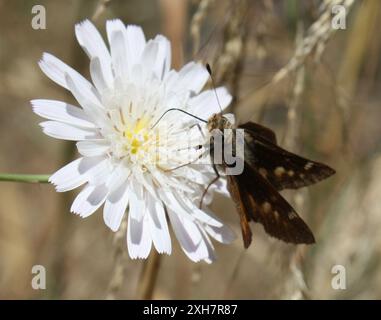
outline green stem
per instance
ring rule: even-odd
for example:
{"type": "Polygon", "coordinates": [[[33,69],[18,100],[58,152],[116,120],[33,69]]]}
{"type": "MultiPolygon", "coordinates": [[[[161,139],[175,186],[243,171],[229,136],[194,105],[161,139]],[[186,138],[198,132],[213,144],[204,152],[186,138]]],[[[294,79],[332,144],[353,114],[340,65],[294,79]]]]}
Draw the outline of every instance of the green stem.
{"type": "Polygon", "coordinates": [[[0,173],[0,181],[22,182],[33,183],[48,183],[48,178],[49,180],[50,175],[38,174],[14,174],[0,173]]]}

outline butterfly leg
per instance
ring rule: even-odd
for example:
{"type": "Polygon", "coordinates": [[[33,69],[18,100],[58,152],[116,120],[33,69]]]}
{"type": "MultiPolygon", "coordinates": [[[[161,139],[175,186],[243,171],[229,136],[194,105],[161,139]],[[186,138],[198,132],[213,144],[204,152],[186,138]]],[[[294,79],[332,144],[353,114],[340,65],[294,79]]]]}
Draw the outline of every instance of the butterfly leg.
{"type": "MultiPolygon", "coordinates": [[[[167,169],[163,169],[164,172],[168,172],[179,169],[180,168],[187,166],[194,163],[198,160],[202,158],[203,154],[202,152],[198,157],[189,162],[185,163],[173,168],[167,169]]],[[[202,147],[200,144],[199,149],[203,148],[202,147]]]]}
{"type": "MultiPolygon", "coordinates": [[[[178,166],[170,169],[166,169],[163,171],[167,172],[171,171],[184,167],[193,163],[202,158],[202,153],[200,156],[193,160],[189,162],[178,166]]],[[[202,137],[205,138],[205,136],[203,132],[202,131],[200,124],[196,123],[189,127],[189,129],[190,129],[196,126],[198,129],[202,137]]],[[[204,146],[200,145],[199,148],[200,149],[204,146]]]]}
{"type": "Polygon", "coordinates": [[[201,197],[200,203],[199,206],[200,210],[202,208],[203,200],[207,193],[209,188],[215,183],[217,182],[220,177],[220,175],[214,162],[212,166],[214,171],[216,175],[216,176],[208,185],[204,191],[201,197]]]}
{"type": "Polygon", "coordinates": [[[203,132],[199,123],[194,124],[192,127],[191,125],[191,129],[193,126],[197,126],[198,129],[202,137],[205,139],[205,136],[203,132]]]}
{"type": "Polygon", "coordinates": [[[195,162],[201,158],[199,157],[197,157],[197,158],[189,162],[178,166],[173,168],[167,169],[163,169],[164,172],[168,172],[173,171],[178,169],[189,165],[194,163],[195,162]]]}

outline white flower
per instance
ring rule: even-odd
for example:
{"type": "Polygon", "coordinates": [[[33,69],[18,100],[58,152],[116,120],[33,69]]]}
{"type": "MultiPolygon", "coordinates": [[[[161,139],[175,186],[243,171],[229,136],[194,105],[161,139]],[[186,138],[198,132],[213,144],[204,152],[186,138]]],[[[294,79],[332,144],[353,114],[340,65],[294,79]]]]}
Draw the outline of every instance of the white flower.
{"type": "MultiPolygon", "coordinates": [[[[103,213],[105,224],[114,231],[118,229],[128,206],[127,244],[130,258],[147,258],[153,244],[158,253],[171,253],[171,242],[167,222],[167,215],[183,250],[191,260],[211,262],[214,257],[210,236],[223,243],[228,243],[234,238],[231,232],[215,215],[198,209],[198,201],[208,182],[213,178],[209,168],[192,165],[170,170],[188,162],[204,150],[193,148],[201,143],[197,127],[188,128],[195,120],[177,111],[168,112],[154,127],[154,124],[168,108],[180,108],[205,119],[220,110],[213,91],[209,90],[200,93],[208,79],[208,73],[202,65],[190,62],[179,71],[171,70],[171,50],[169,41],[159,34],[155,39],[147,41],[140,27],[131,25],[126,27],[120,20],[107,21],[107,34],[110,51],[92,23],[85,21],[75,26],[75,33],[78,41],[90,59],[91,83],[69,66],[46,52],[39,64],[44,73],[53,81],[70,91],[78,102],[81,108],[56,100],[32,100],[34,113],[50,120],[40,124],[45,134],[55,138],[76,141],[80,158],[66,165],[51,176],[50,180],[60,193],[85,185],[72,204],[71,211],[83,217],[88,217],[104,204],[103,213]]],[[[217,92],[221,106],[226,107],[232,99],[225,88],[218,88],[217,92]]]]}

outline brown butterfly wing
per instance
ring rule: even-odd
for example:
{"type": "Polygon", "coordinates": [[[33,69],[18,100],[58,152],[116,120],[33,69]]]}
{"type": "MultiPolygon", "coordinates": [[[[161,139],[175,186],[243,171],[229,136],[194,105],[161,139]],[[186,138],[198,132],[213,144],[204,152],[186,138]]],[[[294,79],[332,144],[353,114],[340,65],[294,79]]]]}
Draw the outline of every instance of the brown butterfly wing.
{"type": "Polygon", "coordinates": [[[266,232],[272,236],[288,243],[301,244],[310,244],[315,242],[314,236],[309,228],[306,224],[298,215],[288,202],[278,193],[276,189],[249,164],[245,161],[245,167],[244,171],[241,175],[227,176],[228,188],[236,205],[241,221],[241,225],[245,249],[250,245],[252,235],[248,223],[250,220],[262,224],[266,232]]]}
{"type": "Polygon", "coordinates": [[[241,190],[237,180],[235,176],[231,176],[227,175],[227,183],[228,189],[237,208],[237,211],[240,217],[240,222],[244,247],[248,248],[251,243],[252,239],[252,233],[249,224],[251,213],[250,203],[245,203],[246,200],[241,190]]]}
{"type": "Polygon", "coordinates": [[[248,122],[240,125],[239,124],[239,128],[244,129],[244,130],[249,132],[254,136],[258,136],[269,141],[270,142],[274,144],[277,144],[275,132],[270,129],[266,127],[256,123],[252,122],[248,122]]]}
{"type": "Polygon", "coordinates": [[[276,141],[274,132],[253,122],[248,122],[238,127],[245,129],[245,160],[257,169],[259,173],[269,181],[277,190],[290,189],[295,189],[313,184],[325,179],[334,174],[335,170],[324,164],[307,159],[287,151],[276,145],[276,141]]]}

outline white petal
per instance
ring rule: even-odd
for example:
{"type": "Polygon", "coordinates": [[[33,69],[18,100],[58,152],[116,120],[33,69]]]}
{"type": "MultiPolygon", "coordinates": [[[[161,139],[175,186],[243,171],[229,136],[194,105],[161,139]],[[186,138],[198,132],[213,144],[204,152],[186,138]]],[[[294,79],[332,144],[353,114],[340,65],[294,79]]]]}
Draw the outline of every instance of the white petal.
{"type": "Polygon", "coordinates": [[[111,44],[111,40],[112,38],[114,33],[119,32],[123,33],[126,32],[126,28],[123,22],[119,19],[115,19],[111,20],[107,20],[106,22],[106,26],[107,36],[110,46],[112,52],[113,49],[111,44]]]}
{"type": "Polygon", "coordinates": [[[218,227],[222,227],[223,225],[223,224],[216,216],[212,216],[202,210],[201,210],[196,207],[194,207],[192,212],[192,216],[194,216],[199,221],[212,226],[218,227]]]}
{"type": "Polygon", "coordinates": [[[113,82],[113,78],[111,68],[111,59],[110,54],[100,34],[93,24],[89,20],[85,20],[75,26],[75,33],[78,41],[91,60],[95,58],[99,58],[99,63],[101,67],[101,72],[106,84],[111,87],[113,82]]]}
{"type": "Polygon", "coordinates": [[[230,193],[227,188],[227,181],[225,178],[221,177],[212,187],[214,191],[215,191],[226,197],[230,197],[230,193]]]}
{"type": "Polygon", "coordinates": [[[189,212],[193,218],[199,220],[199,221],[213,226],[220,227],[224,224],[215,216],[216,215],[206,213],[198,208],[196,204],[191,202],[189,199],[185,198],[175,191],[174,190],[174,194],[176,198],[176,199],[181,206],[181,207],[186,208],[187,212],[189,212]]]}
{"type": "Polygon", "coordinates": [[[109,87],[104,76],[99,58],[97,57],[96,57],[90,60],[90,72],[92,80],[95,86],[100,93],[101,93],[108,89],[109,87]]]}
{"type": "Polygon", "coordinates": [[[221,227],[217,227],[205,225],[204,227],[208,234],[218,241],[225,244],[229,244],[233,242],[236,238],[236,236],[234,232],[226,225],[225,225],[221,227]]]}
{"type": "MultiPolygon", "coordinates": [[[[190,91],[172,91],[170,92],[169,92],[165,100],[165,104],[168,109],[171,108],[179,108],[179,106],[185,106],[190,96],[190,91]]],[[[168,124],[171,123],[175,124],[179,123],[181,125],[191,120],[195,120],[194,118],[183,115],[182,117],[180,112],[168,112],[165,117],[166,117],[166,121],[168,124]],[[175,121],[177,120],[178,122],[175,121]]],[[[167,73],[170,74],[171,72],[167,73]]]]}
{"type": "Polygon", "coordinates": [[[106,157],[105,156],[105,160],[101,162],[98,166],[89,173],[89,178],[88,180],[89,184],[94,185],[106,184],[107,188],[109,189],[109,185],[108,183],[113,171],[114,171],[115,167],[115,166],[110,158],[106,157]]]}
{"type": "Polygon", "coordinates": [[[203,237],[197,225],[193,222],[175,213],[171,210],[168,210],[168,214],[175,234],[182,248],[185,253],[192,261],[197,262],[206,259],[209,255],[206,247],[204,241],[203,237]]]}
{"type": "Polygon", "coordinates": [[[146,42],[144,34],[142,28],[138,26],[134,25],[127,25],[126,31],[127,57],[129,64],[131,68],[140,61],[141,56],[143,52],[146,42]]]}
{"type": "Polygon", "coordinates": [[[84,218],[89,216],[97,210],[104,202],[108,194],[108,190],[104,184],[98,186],[88,185],[78,194],[73,203],[70,210],[74,213],[78,214],[84,218]]]}
{"type": "Polygon", "coordinates": [[[157,251],[161,253],[171,254],[171,241],[164,209],[162,203],[149,196],[147,200],[148,217],[149,219],[150,231],[154,245],[157,251]]]}
{"type": "Polygon", "coordinates": [[[159,46],[155,41],[151,40],[146,44],[146,45],[142,54],[141,63],[144,68],[144,69],[148,75],[152,74],[153,73],[158,77],[156,78],[160,78],[161,72],[162,74],[161,70],[155,70],[156,63],[159,46]]]}
{"type": "Polygon", "coordinates": [[[99,156],[107,154],[110,148],[109,142],[106,140],[101,139],[99,140],[86,140],[77,142],[76,145],[79,153],[84,156],[89,157],[99,156]]]}
{"type": "Polygon", "coordinates": [[[152,243],[152,239],[150,233],[150,229],[148,217],[148,214],[145,214],[143,219],[137,220],[133,218],[131,214],[129,214],[128,217],[127,242],[129,255],[132,259],[141,258],[147,258],[148,255],[151,249],[152,243]]]}
{"type": "MultiPolygon", "coordinates": [[[[134,85],[139,88],[145,85],[147,73],[146,75],[146,70],[143,70],[143,66],[140,64],[135,64],[132,69],[131,73],[131,77],[130,81],[133,81],[134,85]]],[[[149,71],[152,72],[152,70],[149,71]]]]}
{"type": "Polygon", "coordinates": [[[33,111],[40,116],[48,119],[62,122],[82,127],[89,128],[93,128],[95,127],[90,118],[84,113],[82,109],[64,102],[53,100],[36,99],[31,101],[33,107],[33,111]]]}
{"type": "Polygon", "coordinates": [[[48,53],[44,53],[41,60],[39,61],[39,65],[43,72],[52,80],[63,87],[69,89],[66,81],[65,74],[69,74],[76,77],[82,81],[84,85],[90,88],[92,87],[91,83],[90,83],[82,76],[75,70],[57,58],[52,55],[48,53]]]}
{"type": "Polygon", "coordinates": [[[129,187],[129,199],[130,203],[129,208],[129,216],[131,216],[134,220],[139,221],[143,220],[143,215],[145,211],[145,205],[143,187],[141,184],[136,182],[135,180],[131,179],[129,187]]]}
{"type": "Polygon", "coordinates": [[[215,250],[213,245],[210,239],[209,238],[207,233],[202,226],[200,226],[200,230],[202,234],[205,246],[207,251],[207,255],[203,260],[207,263],[209,264],[216,260],[215,250]]]}
{"type": "Polygon", "coordinates": [[[214,174],[212,177],[209,173],[203,172],[199,169],[199,165],[190,165],[183,169],[186,169],[182,175],[186,178],[198,184],[205,185],[206,185],[214,178],[214,174]]]}
{"type": "Polygon", "coordinates": [[[111,192],[112,192],[118,188],[123,184],[127,184],[127,180],[131,174],[131,170],[127,167],[126,167],[124,163],[120,163],[113,171],[107,184],[110,191],[111,192]]]}
{"type": "Polygon", "coordinates": [[[73,95],[82,107],[87,115],[92,118],[94,122],[100,126],[104,123],[105,119],[105,115],[103,111],[103,107],[99,100],[99,99],[95,93],[94,87],[88,87],[86,83],[82,81],[80,77],[70,75],[69,73],[65,75],[66,82],[70,91],[71,91],[73,95]]]}
{"type": "Polygon", "coordinates": [[[110,193],[106,200],[103,212],[104,221],[107,226],[114,232],[118,230],[127,207],[128,199],[127,184],[119,185],[119,188],[110,193]]]}
{"type": "Polygon", "coordinates": [[[171,65],[171,48],[169,40],[165,37],[161,35],[157,35],[154,40],[159,44],[159,48],[155,69],[158,71],[156,71],[159,75],[159,79],[163,79],[163,78],[167,72],[169,72],[171,65]]]}
{"type": "Polygon", "coordinates": [[[56,187],[57,191],[62,192],[66,191],[71,190],[79,186],[88,181],[89,176],[92,172],[97,171],[98,167],[102,166],[104,161],[109,161],[102,157],[90,157],[88,158],[80,158],[73,161],[66,165],[56,172],[49,178],[49,182],[53,183],[56,187]]]}
{"type": "Polygon", "coordinates": [[[108,40],[110,44],[112,64],[114,72],[116,78],[123,79],[129,76],[129,71],[128,66],[130,62],[127,56],[126,31],[124,24],[119,20],[110,20],[112,21],[107,21],[106,25],[108,40]]]}
{"type": "MultiPolygon", "coordinates": [[[[168,89],[172,89],[176,84],[179,78],[178,72],[175,70],[170,70],[169,72],[165,74],[165,76],[163,80],[166,85],[166,86],[168,89]]],[[[175,93],[177,92],[172,92],[175,93]]]]}
{"type": "Polygon", "coordinates": [[[185,191],[186,192],[192,192],[193,190],[189,187],[184,184],[179,184],[177,180],[177,179],[174,178],[164,174],[160,171],[155,168],[152,170],[150,170],[150,172],[155,180],[159,181],[162,185],[166,185],[168,187],[172,187],[176,189],[185,191]]]}
{"type": "Polygon", "coordinates": [[[67,124],[55,121],[47,121],[39,124],[43,128],[43,132],[49,136],[59,139],[76,141],[90,139],[95,139],[100,138],[98,134],[95,130],[86,128],[82,128],[67,124]]]}
{"type": "Polygon", "coordinates": [[[191,111],[196,115],[202,118],[206,119],[215,113],[219,113],[222,108],[222,111],[232,102],[232,97],[229,93],[225,87],[218,87],[215,92],[213,89],[204,91],[200,94],[190,99],[188,103],[191,111]]]}
{"type": "Polygon", "coordinates": [[[183,90],[190,90],[197,95],[204,86],[209,78],[209,74],[204,66],[200,64],[197,64],[193,62],[190,62],[182,68],[178,74],[178,80],[171,89],[175,92],[183,90]]]}
{"type": "Polygon", "coordinates": [[[142,172],[141,168],[133,168],[132,170],[132,174],[133,174],[137,182],[143,186],[153,198],[158,198],[157,194],[155,190],[156,189],[152,181],[151,173],[142,172]]]}
{"type": "Polygon", "coordinates": [[[184,204],[184,203],[180,201],[179,197],[175,197],[173,191],[174,190],[165,190],[162,188],[157,189],[158,194],[159,192],[160,197],[166,206],[178,214],[184,217],[189,220],[193,220],[188,211],[186,210],[188,209],[184,204]]]}
{"type": "Polygon", "coordinates": [[[85,174],[88,170],[95,166],[98,162],[98,160],[90,159],[79,158],[71,162],[60,169],[50,176],[49,181],[50,182],[58,186],[61,185],[65,185],[69,183],[75,188],[81,185],[87,181],[87,177],[85,174]],[[94,161],[89,161],[89,160],[93,160],[94,161]]]}

